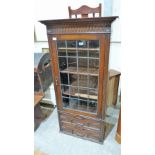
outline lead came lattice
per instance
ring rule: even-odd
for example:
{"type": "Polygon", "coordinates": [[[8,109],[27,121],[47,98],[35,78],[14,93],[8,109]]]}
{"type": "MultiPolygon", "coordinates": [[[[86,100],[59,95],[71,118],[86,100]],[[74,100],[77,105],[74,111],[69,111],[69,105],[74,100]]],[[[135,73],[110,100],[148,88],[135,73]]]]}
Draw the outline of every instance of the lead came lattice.
{"type": "Polygon", "coordinates": [[[88,112],[97,113],[98,87],[99,65],[99,51],[100,53],[99,46],[99,40],[66,40],[64,41],[57,41],[57,49],[59,60],[59,65],[61,84],[61,88],[64,108],[74,109],[77,110],[88,112]]]}

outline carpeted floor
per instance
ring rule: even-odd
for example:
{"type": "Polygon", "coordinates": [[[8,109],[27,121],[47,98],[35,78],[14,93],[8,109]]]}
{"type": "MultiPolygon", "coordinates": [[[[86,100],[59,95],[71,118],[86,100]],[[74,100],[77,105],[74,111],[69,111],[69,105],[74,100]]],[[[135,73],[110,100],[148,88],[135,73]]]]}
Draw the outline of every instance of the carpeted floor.
{"type": "Polygon", "coordinates": [[[116,142],[115,139],[116,130],[117,126],[117,122],[119,111],[119,107],[114,108],[110,106],[107,111],[107,119],[106,117],[107,125],[107,136],[103,144],[100,144],[92,142],[64,134],[59,132],[59,127],[57,113],[57,109],[55,108],[52,114],[43,122],[41,124],[34,134],[34,150],[38,150],[47,154],[48,155],[120,155],[121,153],[121,145],[116,142]]]}

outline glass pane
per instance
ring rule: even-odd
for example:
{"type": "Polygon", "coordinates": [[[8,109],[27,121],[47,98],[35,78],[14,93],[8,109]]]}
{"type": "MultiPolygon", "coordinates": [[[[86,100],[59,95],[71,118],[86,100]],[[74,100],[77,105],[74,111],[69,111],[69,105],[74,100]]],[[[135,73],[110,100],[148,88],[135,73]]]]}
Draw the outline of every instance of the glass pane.
{"type": "Polygon", "coordinates": [[[97,100],[98,96],[98,92],[97,89],[89,89],[89,99],[92,99],[97,100]]]}
{"type": "Polygon", "coordinates": [[[89,57],[95,58],[99,58],[99,51],[95,50],[93,51],[89,51],[89,57]]]}
{"type": "Polygon", "coordinates": [[[89,95],[88,94],[88,89],[84,88],[79,88],[79,97],[82,99],[87,99],[89,95]]]}
{"type": "Polygon", "coordinates": [[[88,76],[86,75],[79,75],[79,87],[88,87],[88,76]]]}
{"type": "Polygon", "coordinates": [[[69,96],[70,92],[70,87],[66,85],[61,85],[62,93],[63,96],[69,96]]]}
{"type": "Polygon", "coordinates": [[[64,107],[66,108],[69,107],[69,98],[65,97],[62,98],[63,106],[64,107]]]}
{"type": "Polygon", "coordinates": [[[89,59],[89,73],[96,74],[98,75],[99,73],[99,59],[89,59]]]}
{"type": "Polygon", "coordinates": [[[88,51],[86,50],[78,50],[78,57],[88,57],[88,51]]]}
{"type": "Polygon", "coordinates": [[[97,59],[89,59],[89,68],[99,69],[99,60],[97,59]]]}
{"type": "Polygon", "coordinates": [[[91,88],[97,88],[98,86],[98,76],[89,76],[89,83],[88,87],[91,88]]]}
{"type": "Polygon", "coordinates": [[[57,52],[58,50],[58,56],[66,56],[66,48],[65,50],[66,46],[66,41],[57,41],[57,46],[58,48],[57,52]]]}
{"type": "Polygon", "coordinates": [[[99,48],[99,40],[90,40],[89,43],[89,48],[99,48]]]}
{"type": "Polygon", "coordinates": [[[73,97],[78,97],[79,95],[78,91],[78,87],[75,87],[71,86],[70,89],[70,95],[73,97]]]}
{"type": "Polygon", "coordinates": [[[69,74],[69,84],[73,86],[77,86],[78,84],[78,78],[77,74],[69,74]]]}
{"type": "Polygon", "coordinates": [[[63,99],[64,98],[68,98],[69,96],[70,95],[62,94],[63,99]]]}
{"type": "Polygon", "coordinates": [[[84,40],[78,40],[77,45],[78,48],[87,48],[88,46],[88,41],[84,40]]]}
{"type": "Polygon", "coordinates": [[[61,70],[65,70],[67,67],[67,58],[65,57],[60,57],[58,58],[59,60],[59,68],[60,72],[61,70]]]}
{"type": "Polygon", "coordinates": [[[66,50],[64,49],[59,49],[58,52],[58,56],[66,56],[66,50]]]}
{"type": "Polygon", "coordinates": [[[94,100],[89,100],[88,104],[89,106],[88,110],[90,111],[88,112],[92,112],[95,113],[97,110],[97,102],[94,100]]]}
{"type": "Polygon", "coordinates": [[[61,88],[63,107],[87,112],[95,113],[97,112],[98,90],[99,67],[99,60],[100,44],[98,40],[67,40],[63,41],[57,41],[58,54],[59,64],[61,88]]]}
{"type": "Polygon", "coordinates": [[[62,84],[68,85],[68,74],[64,73],[60,73],[60,77],[61,83],[62,84]]]}
{"type": "Polygon", "coordinates": [[[69,71],[74,72],[78,71],[77,70],[77,59],[73,57],[69,57],[71,58],[68,58],[68,67],[69,71]]]}
{"type": "Polygon", "coordinates": [[[57,45],[58,49],[61,48],[66,48],[66,42],[64,41],[57,41],[57,45]]]}
{"type": "Polygon", "coordinates": [[[70,108],[75,109],[79,108],[78,107],[78,99],[77,98],[73,98],[73,97],[69,99],[69,102],[70,108]]]}
{"type": "Polygon", "coordinates": [[[67,55],[70,56],[76,56],[76,41],[72,40],[68,40],[70,41],[67,41],[67,55]]]}
{"type": "Polygon", "coordinates": [[[88,101],[86,100],[79,100],[79,103],[78,110],[87,111],[88,110],[87,103],[88,105],[88,101]]]}
{"type": "Polygon", "coordinates": [[[67,43],[67,48],[76,48],[76,41],[72,40],[68,40],[67,43]]]}
{"type": "Polygon", "coordinates": [[[67,49],[67,54],[68,56],[72,56],[76,57],[76,50],[71,50],[67,49]]]}
{"type": "Polygon", "coordinates": [[[78,61],[78,72],[80,73],[84,73],[88,72],[88,67],[87,69],[88,65],[88,59],[86,58],[79,58],[78,61]]]}
{"type": "Polygon", "coordinates": [[[98,58],[99,58],[99,41],[97,40],[90,40],[89,43],[89,57],[98,58]]]}

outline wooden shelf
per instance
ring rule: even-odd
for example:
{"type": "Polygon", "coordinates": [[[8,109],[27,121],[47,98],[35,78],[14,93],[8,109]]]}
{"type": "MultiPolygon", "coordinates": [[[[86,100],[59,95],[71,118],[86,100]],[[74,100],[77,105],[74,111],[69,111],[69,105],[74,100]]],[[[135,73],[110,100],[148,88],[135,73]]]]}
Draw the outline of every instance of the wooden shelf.
{"type": "Polygon", "coordinates": [[[78,74],[81,75],[88,75],[88,74],[92,76],[99,76],[99,69],[93,68],[89,68],[89,71],[87,71],[87,68],[83,67],[78,67],[78,72],[76,67],[67,67],[69,68],[59,71],[62,73],[78,74]]]}
{"type": "Polygon", "coordinates": [[[73,109],[87,112],[94,112],[95,114],[96,110],[96,107],[93,107],[85,105],[80,105],[73,103],[69,102],[71,103],[66,107],[65,108],[69,109],[73,109]]]}
{"type": "Polygon", "coordinates": [[[94,81],[90,80],[89,82],[89,86],[87,86],[87,81],[85,80],[81,80],[80,78],[79,83],[79,85],[77,80],[76,80],[71,83],[71,86],[77,86],[82,87],[86,87],[90,89],[97,89],[98,85],[98,80],[92,80],[94,81]]]}
{"type": "MultiPolygon", "coordinates": [[[[101,49],[97,48],[71,48],[61,47],[63,48],[58,48],[58,50],[75,50],[83,51],[87,50],[92,51],[99,51],[101,49]]],[[[65,52],[67,51],[63,51],[65,52]]]]}
{"type": "Polygon", "coordinates": [[[98,96],[97,95],[96,96],[97,92],[91,93],[91,95],[86,92],[87,93],[82,92],[84,93],[79,93],[77,89],[78,88],[72,88],[71,92],[68,91],[70,90],[66,90],[66,91],[62,93],[65,95],[69,95],[75,97],[79,97],[87,99],[89,98],[90,99],[97,100],[98,96]]]}

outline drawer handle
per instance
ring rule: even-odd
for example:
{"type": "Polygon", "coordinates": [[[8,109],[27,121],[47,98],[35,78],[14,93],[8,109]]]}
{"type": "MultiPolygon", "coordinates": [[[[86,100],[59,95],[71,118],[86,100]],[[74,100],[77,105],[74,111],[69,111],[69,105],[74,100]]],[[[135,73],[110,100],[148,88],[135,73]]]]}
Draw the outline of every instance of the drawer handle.
{"type": "Polygon", "coordinates": [[[79,126],[83,127],[85,125],[83,124],[79,124],[79,126]]]}
{"type": "Polygon", "coordinates": [[[79,116],[77,115],[75,116],[73,117],[75,118],[79,118],[79,116]]]}
{"type": "Polygon", "coordinates": [[[77,115],[75,115],[74,118],[77,118],[81,120],[82,119],[86,119],[84,117],[77,115]]]}

